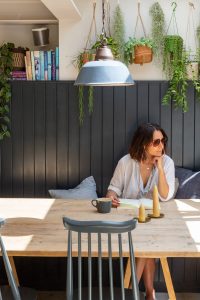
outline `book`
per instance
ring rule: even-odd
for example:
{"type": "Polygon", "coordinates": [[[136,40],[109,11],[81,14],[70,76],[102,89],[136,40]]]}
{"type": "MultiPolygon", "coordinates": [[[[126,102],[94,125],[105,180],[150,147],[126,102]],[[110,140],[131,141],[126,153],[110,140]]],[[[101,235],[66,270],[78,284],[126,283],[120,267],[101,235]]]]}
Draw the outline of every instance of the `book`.
{"type": "Polygon", "coordinates": [[[44,80],[48,80],[48,58],[47,51],[44,51],[44,80]]]}
{"type": "Polygon", "coordinates": [[[32,70],[31,57],[31,53],[30,51],[26,51],[25,62],[26,69],[27,75],[27,80],[31,80],[33,79],[32,74],[32,70]]]}
{"type": "Polygon", "coordinates": [[[32,73],[32,79],[35,80],[35,66],[34,57],[34,53],[35,52],[31,51],[31,59],[32,73]]]}
{"type": "Polygon", "coordinates": [[[139,208],[141,204],[143,204],[146,210],[147,209],[153,209],[153,200],[151,199],[146,198],[136,199],[124,199],[120,198],[119,201],[120,201],[120,205],[119,208],[139,208]]]}
{"type": "Polygon", "coordinates": [[[45,79],[44,72],[44,51],[39,51],[40,66],[40,80],[44,80],[45,79]]]}
{"type": "Polygon", "coordinates": [[[34,51],[34,58],[35,74],[35,80],[40,80],[41,78],[41,73],[40,66],[41,68],[40,63],[40,51],[34,51]]]}
{"type": "Polygon", "coordinates": [[[56,57],[55,56],[56,63],[56,80],[59,80],[59,49],[60,48],[56,47],[56,55],[55,53],[56,57]]]}
{"type": "Polygon", "coordinates": [[[51,52],[51,66],[52,64],[51,71],[51,78],[52,80],[56,80],[56,61],[55,52],[53,49],[51,52]]]}
{"type": "Polygon", "coordinates": [[[51,70],[52,66],[51,61],[51,50],[49,50],[48,52],[47,50],[47,55],[48,69],[48,77],[47,75],[49,81],[50,79],[51,81],[51,70]]]}

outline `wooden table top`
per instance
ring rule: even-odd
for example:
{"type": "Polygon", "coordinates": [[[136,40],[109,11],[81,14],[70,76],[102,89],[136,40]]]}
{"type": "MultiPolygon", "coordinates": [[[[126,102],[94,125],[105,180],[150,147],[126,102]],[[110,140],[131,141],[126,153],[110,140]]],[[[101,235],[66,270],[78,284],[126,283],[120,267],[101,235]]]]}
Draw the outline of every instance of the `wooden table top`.
{"type": "MultiPolygon", "coordinates": [[[[61,257],[67,255],[67,234],[62,222],[62,216],[67,216],[71,218],[83,220],[127,220],[137,215],[137,209],[112,209],[111,213],[107,214],[99,214],[91,204],[89,200],[68,200],[28,198],[0,198],[0,217],[6,218],[6,223],[1,231],[9,256],[54,256],[61,257]]],[[[148,223],[143,224],[138,223],[137,227],[132,233],[134,244],[135,255],[142,257],[200,257],[200,199],[192,200],[172,200],[161,204],[161,212],[165,214],[165,217],[161,219],[153,219],[148,223]]],[[[92,249],[96,254],[97,244],[97,240],[94,236],[92,239],[92,249]]],[[[117,253],[118,249],[115,245],[115,238],[113,238],[114,246],[113,250],[117,253]]],[[[73,242],[76,248],[77,243],[77,239],[74,235],[73,242]]],[[[123,249],[125,256],[127,251],[126,245],[123,249]]],[[[83,250],[86,245],[83,238],[83,250]]],[[[103,248],[104,253],[107,254],[107,249],[103,248]]],[[[73,254],[76,255],[76,249],[73,254]]]]}

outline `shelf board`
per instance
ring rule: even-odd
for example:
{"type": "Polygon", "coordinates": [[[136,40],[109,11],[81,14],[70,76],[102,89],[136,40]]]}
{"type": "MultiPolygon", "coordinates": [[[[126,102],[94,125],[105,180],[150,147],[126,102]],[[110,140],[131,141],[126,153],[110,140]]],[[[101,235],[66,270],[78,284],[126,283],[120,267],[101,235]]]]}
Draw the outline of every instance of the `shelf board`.
{"type": "Polygon", "coordinates": [[[54,19],[46,20],[42,19],[44,20],[20,20],[16,19],[18,20],[0,20],[0,25],[21,25],[28,24],[32,25],[37,24],[58,24],[58,20],[54,19]]]}

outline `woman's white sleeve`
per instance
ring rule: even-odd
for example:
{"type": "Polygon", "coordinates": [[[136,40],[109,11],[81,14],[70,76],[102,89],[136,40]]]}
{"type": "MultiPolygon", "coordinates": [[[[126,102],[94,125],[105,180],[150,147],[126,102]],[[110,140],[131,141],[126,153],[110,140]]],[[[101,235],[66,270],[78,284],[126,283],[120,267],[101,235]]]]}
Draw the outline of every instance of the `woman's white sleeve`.
{"type": "Polygon", "coordinates": [[[165,166],[164,167],[165,174],[166,178],[169,188],[168,196],[165,198],[164,198],[159,195],[160,200],[162,201],[166,201],[171,199],[172,197],[173,199],[175,188],[175,170],[174,163],[172,159],[168,160],[170,161],[167,161],[165,166]]]}
{"type": "Polygon", "coordinates": [[[116,167],[112,178],[110,184],[108,188],[108,190],[111,190],[115,192],[119,196],[121,195],[124,187],[124,165],[122,159],[118,162],[118,163],[116,167]]]}

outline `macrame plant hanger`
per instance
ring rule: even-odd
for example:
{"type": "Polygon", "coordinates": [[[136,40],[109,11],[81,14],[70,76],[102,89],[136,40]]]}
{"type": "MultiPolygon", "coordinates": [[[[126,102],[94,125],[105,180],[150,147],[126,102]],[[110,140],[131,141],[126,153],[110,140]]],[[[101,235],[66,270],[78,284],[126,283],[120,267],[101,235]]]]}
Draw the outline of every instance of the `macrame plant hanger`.
{"type": "Polygon", "coordinates": [[[178,31],[178,27],[176,19],[176,11],[177,5],[176,1],[173,1],[171,5],[173,8],[172,13],[169,24],[167,29],[166,34],[167,36],[170,26],[171,24],[173,28],[173,35],[179,35],[178,31]]]}
{"type": "Polygon", "coordinates": [[[85,61],[82,62],[85,63],[88,61],[96,59],[95,58],[95,54],[90,53],[91,51],[92,37],[93,27],[94,29],[95,41],[97,38],[97,34],[96,17],[96,2],[93,2],[93,15],[91,23],[90,28],[87,39],[84,50],[85,50],[84,52],[89,54],[87,56],[86,54],[85,61]]]}
{"type": "Polygon", "coordinates": [[[134,37],[136,37],[137,25],[138,27],[139,20],[140,22],[141,23],[145,39],[147,37],[146,34],[146,33],[143,21],[141,16],[140,9],[140,3],[141,5],[140,1],[138,1],[137,6],[138,10],[137,11],[138,13],[137,14],[136,25],[135,23],[134,37]]]}
{"type": "Polygon", "coordinates": [[[194,17],[193,13],[195,8],[193,3],[191,2],[189,2],[189,11],[188,15],[187,26],[185,42],[185,48],[186,54],[185,52],[187,62],[188,62],[186,66],[187,76],[188,79],[191,80],[198,80],[198,74],[199,68],[198,64],[197,41],[195,32],[194,17]],[[190,35],[191,31],[193,32],[194,41],[195,45],[195,50],[192,54],[192,51],[190,47],[190,42],[189,37],[193,35],[190,35]],[[192,24],[192,29],[191,27],[192,24]]]}

